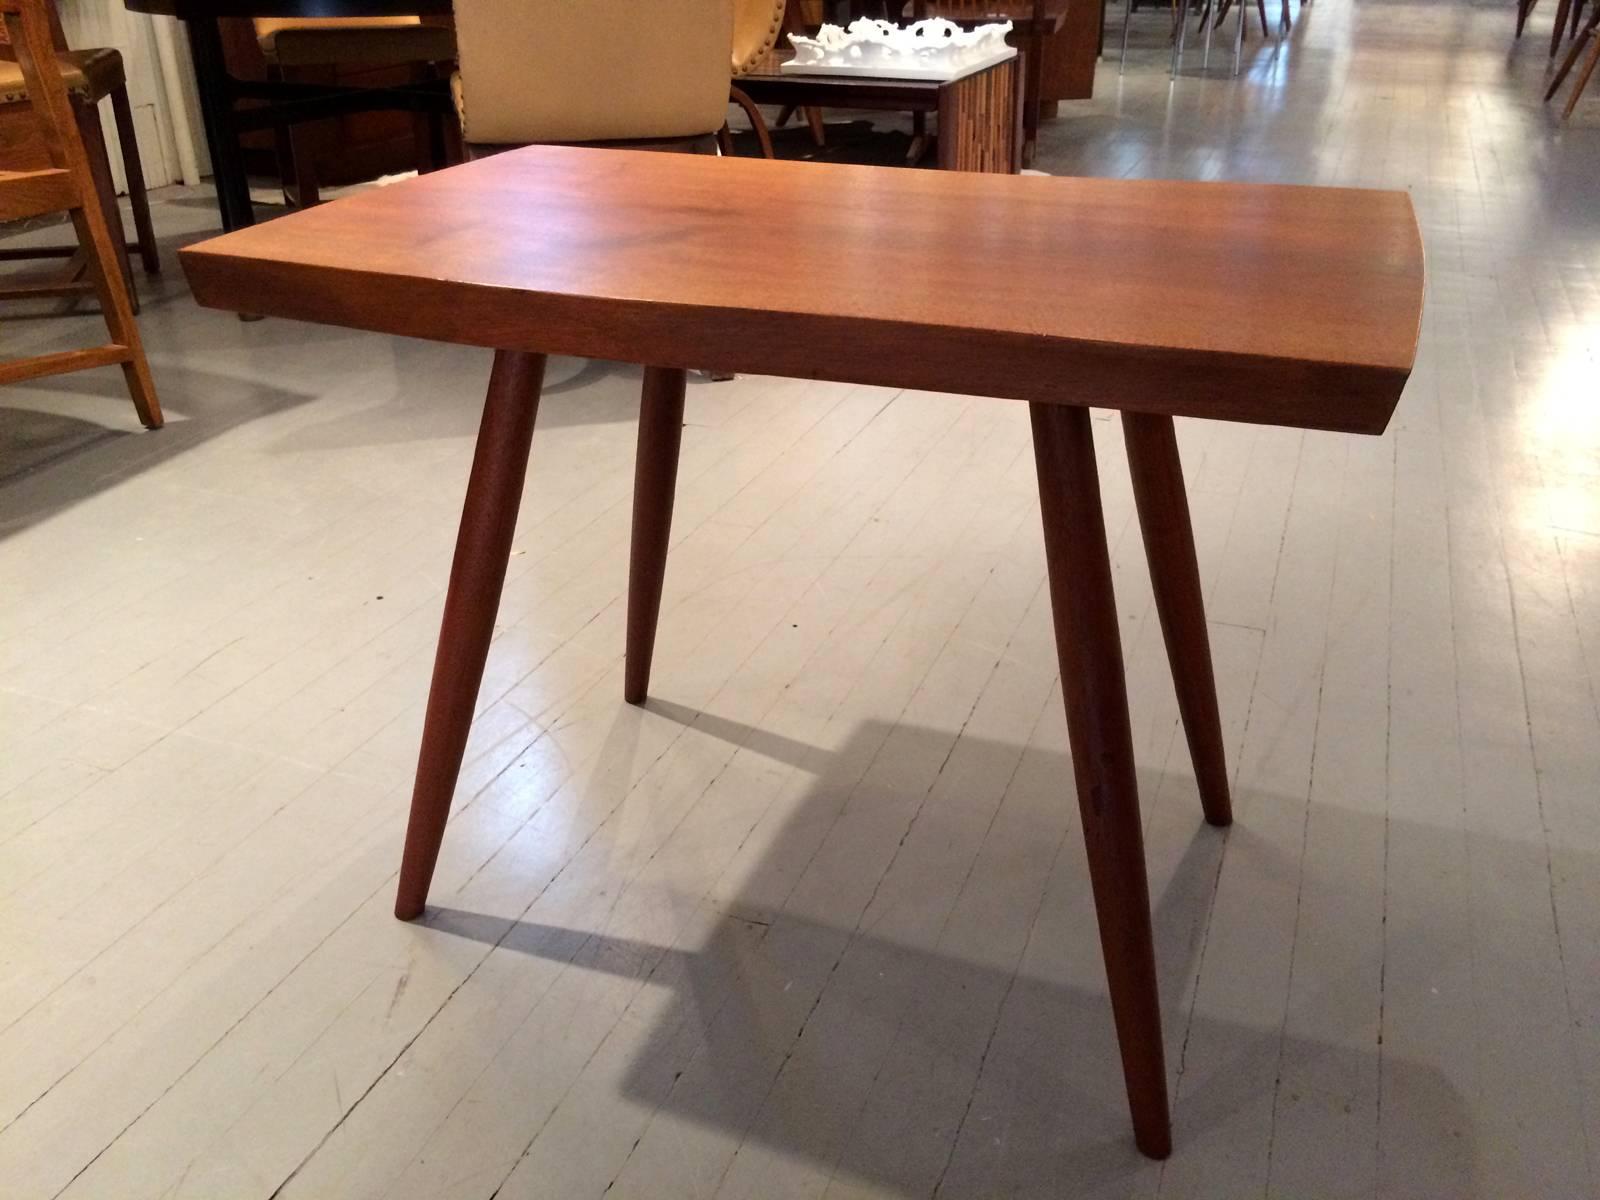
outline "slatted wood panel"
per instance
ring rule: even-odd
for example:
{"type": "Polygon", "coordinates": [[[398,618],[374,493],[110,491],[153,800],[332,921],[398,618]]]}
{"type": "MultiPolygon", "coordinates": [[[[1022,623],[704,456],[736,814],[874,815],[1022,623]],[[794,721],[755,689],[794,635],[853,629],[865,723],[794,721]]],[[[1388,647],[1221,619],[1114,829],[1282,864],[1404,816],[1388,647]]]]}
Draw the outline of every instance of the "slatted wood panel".
{"type": "Polygon", "coordinates": [[[1020,107],[1019,83],[1020,57],[992,69],[964,78],[942,93],[939,117],[939,163],[940,169],[1008,173],[1017,170],[1020,153],[1020,107]]]}

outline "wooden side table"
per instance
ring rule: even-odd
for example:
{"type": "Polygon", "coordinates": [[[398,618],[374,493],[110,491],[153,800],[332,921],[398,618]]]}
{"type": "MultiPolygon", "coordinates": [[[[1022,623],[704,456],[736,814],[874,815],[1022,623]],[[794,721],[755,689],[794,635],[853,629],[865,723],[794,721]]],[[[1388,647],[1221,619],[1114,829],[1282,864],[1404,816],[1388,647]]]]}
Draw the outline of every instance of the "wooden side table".
{"type": "Polygon", "coordinates": [[[1020,55],[952,81],[944,82],[841,76],[782,74],[779,65],[793,54],[776,50],[762,67],[739,77],[736,84],[756,103],[773,106],[836,108],[938,114],[937,162],[940,169],[1010,173],[1020,170],[1023,143],[1022,124],[1024,74],[1020,55]]]}
{"type": "Polygon", "coordinates": [[[1216,183],[1038,178],[534,146],[366,192],[185,249],[181,256],[201,304],[497,349],[445,604],[396,904],[404,920],[423,912],[487,657],[525,475],[547,352],[646,363],[634,496],[624,700],[645,700],[667,554],[687,368],[712,361],[734,370],[1010,398],[1029,402],[1060,672],[1087,857],[1136,1142],[1148,1156],[1169,1154],[1171,1136],[1150,910],[1120,638],[1088,405],[1119,408],[1165,642],[1207,821],[1227,825],[1231,811],[1199,575],[1172,418],[1190,416],[1374,434],[1384,431],[1414,362],[1423,294],[1422,252],[1415,218],[1405,193],[1216,183]]]}

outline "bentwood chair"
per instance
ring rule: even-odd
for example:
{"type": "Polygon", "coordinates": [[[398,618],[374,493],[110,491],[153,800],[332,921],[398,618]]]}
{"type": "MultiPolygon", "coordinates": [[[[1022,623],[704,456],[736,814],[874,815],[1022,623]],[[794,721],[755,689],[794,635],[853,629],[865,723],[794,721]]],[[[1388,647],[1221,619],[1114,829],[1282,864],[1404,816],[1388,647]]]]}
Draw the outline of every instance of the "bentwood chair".
{"type": "Polygon", "coordinates": [[[599,144],[710,152],[726,119],[732,78],[733,0],[652,0],[647,4],[580,4],[567,0],[459,0],[454,14],[460,66],[451,83],[468,155],[533,143],[599,144]]]}
{"type": "Polygon", "coordinates": [[[81,132],[83,125],[57,64],[57,49],[49,0],[0,0],[0,17],[17,58],[35,128],[40,164],[26,169],[0,169],[0,223],[65,211],[71,217],[112,341],[99,346],[0,362],[0,385],[92,367],[121,365],[140,421],[150,429],[162,425],[161,410],[149,372],[103,201],[81,132]]]}
{"type": "MultiPolygon", "coordinates": [[[[54,53],[53,68],[62,81],[93,173],[95,185],[113,234],[117,259],[136,307],[137,302],[128,263],[130,252],[136,252],[146,273],[157,273],[160,267],[122,58],[113,48],[68,50],[55,6],[47,5],[44,11],[54,53]],[[98,106],[109,97],[138,241],[129,244],[122,228],[98,106]]],[[[0,259],[68,258],[66,271],[52,277],[0,287],[0,297],[85,294],[94,291],[83,246],[48,246],[0,251],[0,259]]],[[[27,112],[32,102],[20,63],[13,56],[13,48],[0,43],[0,124],[23,133],[0,138],[13,162],[18,151],[25,159],[31,151],[14,145],[17,136],[31,141],[38,124],[27,112]]]]}
{"type": "MultiPolygon", "coordinates": [[[[408,70],[414,83],[446,79],[456,57],[454,33],[449,27],[426,24],[417,16],[357,18],[255,18],[254,29],[270,78],[285,82],[320,82],[337,67],[408,70]]],[[[300,208],[319,202],[319,184],[315,170],[316,130],[304,124],[278,130],[277,146],[280,174],[285,191],[300,208]]],[[[413,117],[418,167],[424,170],[444,165],[450,155],[443,114],[417,112],[413,117]]]]}
{"type": "MultiPolygon", "coordinates": [[[[784,28],[789,0],[734,0],[732,35],[731,71],[735,80],[761,64],[773,50],[784,28]]],[[[734,83],[730,90],[730,98],[745,112],[765,158],[775,157],[770,135],[763,115],[747,94],[734,83]]],[[[724,154],[733,154],[732,137],[725,122],[718,136],[724,154]]]]}

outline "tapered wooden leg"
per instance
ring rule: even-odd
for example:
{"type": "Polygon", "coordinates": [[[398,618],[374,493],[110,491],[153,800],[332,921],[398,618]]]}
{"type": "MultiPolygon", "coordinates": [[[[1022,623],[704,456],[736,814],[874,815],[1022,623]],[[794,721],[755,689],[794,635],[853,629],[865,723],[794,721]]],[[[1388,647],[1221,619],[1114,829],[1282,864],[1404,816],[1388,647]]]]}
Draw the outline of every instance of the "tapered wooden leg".
{"type": "Polygon", "coordinates": [[[666,563],[682,427],[687,372],[681,369],[646,367],[642,392],[635,478],[627,621],[624,699],[631,704],[641,704],[646,699],[666,563]]]}
{"type": "Polygon", "coordinates": [[[1201,584],[1180,457],[1171,416],[1123,412],[1122,419],[1132,481],[1157,608],[1181,714],[1206,820],[1214,826],[1228,826],[1232,820],[1229,786],[1201,584]]]}
{"type": "Polygon", "coordinates": [[[1600,37],[1591,30],[1589,37],[1591,44],[1589,54],[1573,87],[1563,111],[1563,119],[1569,118],[1573,112],[1600,60],[1600,37]]]}
{"type": "Polygon", "coordinates": [[[1089,415],[1085,408],[1033,403],[1030,407],[1054,623],[1071,750],[1092,887],[1136,1143],[1149,1157],[1164,1158],[1170,1153],[1171,1136],[1149,898],[1122,655],[1089,415]]]}
{"type": "Polygon", "coordinates": [[[113,90],[110,97],[142,265],[148,275],[160,272],[159,253],[153,229],[146,186],[136,138],[136,132],[126,87],[122,85],[113,90]]]}
{"type": "Polygon", "coordinates": [[[1571,0],[1559,0],[1554,23],[1549,53],[1549,57],[1553,59],[1558,52],[1561,42],[1566,30],[1571,0]]]}
{"type": "MultiPolygon", "coordinates": [[[[1572,47],[1548,86],[1544,99],[1547,102],[1553,98],[1559,88],[1578,60],[1588,40],[1595,35],[1596,22],[1600,17],[1600,3],[1582,34],[1572,47]]],[[[1574,98],[1582,91],[1581,86],[1574,93],[1574,98]]]]}
{"type": "Polygon", "coordinates": [[[422,913],[446,825],[496,618],[524,482],[545,365],[544,355],[497,350],[484,407],[453,560],[426,713],[395,908],[396,917],[409,921],[422,913]]]}

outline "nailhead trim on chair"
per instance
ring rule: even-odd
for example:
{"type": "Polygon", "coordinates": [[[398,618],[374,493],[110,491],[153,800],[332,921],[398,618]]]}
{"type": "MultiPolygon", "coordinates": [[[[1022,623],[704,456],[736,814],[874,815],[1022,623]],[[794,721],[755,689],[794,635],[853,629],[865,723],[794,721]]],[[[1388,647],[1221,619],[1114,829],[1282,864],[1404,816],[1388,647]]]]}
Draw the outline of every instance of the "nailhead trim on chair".
{"type": "Polygon", "coordinates": [[[781,33],[786,3],[773,3],[773,15],[767,33],[759,49],[747,56],[745,60],[733,65],[733,75],[738,76],[748,73],[769,54],[776,44],[781,33]]]}

